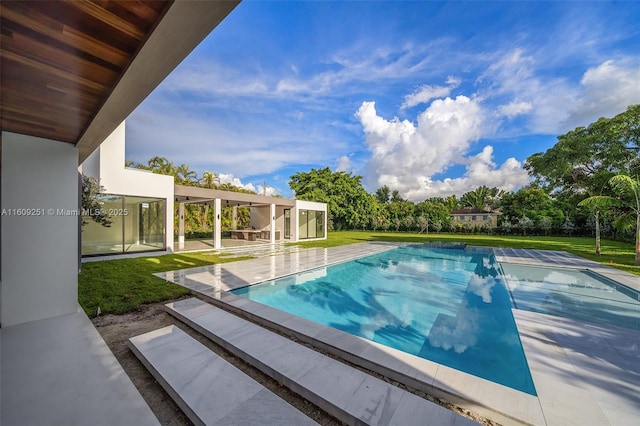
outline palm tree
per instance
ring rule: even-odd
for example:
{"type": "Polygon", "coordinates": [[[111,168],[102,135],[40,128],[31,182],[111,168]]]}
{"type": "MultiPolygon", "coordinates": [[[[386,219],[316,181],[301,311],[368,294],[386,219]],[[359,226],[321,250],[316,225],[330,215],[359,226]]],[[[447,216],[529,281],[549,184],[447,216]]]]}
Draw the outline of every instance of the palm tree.
{"type": "Polygon", "coordinates": [[[444,203],[448,211],[450,212],[459,208],[460,207],[460,203],[455,194],[447,197],[444,201],[444,203]]]}
{"type": "Polygon", "coordinates": [[[489,203],[490,197],[490,192],[489,188],[483,185],[477,188],[473,191],[468,192],[462,195],[460,199],[460,203],[465,207],[470,208],[481,210],[485,210],[489,203]]]}
{"type": "MultiPolygon", "coordinates": [[[[628,213],[621,216],[614,222],[614,226],[620,229],[632,229],[635,221],[635,265],[640,265],[640,180],[639,176],[632,177],[624,174],[620,174],[610,178],[609,183],[616,197],[606,196],[592,196],[582,201],[579,205],[595,208],[605,208],[617,205],[628,209],[628,213]]],[[[598,216],[596,214],[596,225],[598,216]]]]}
{"type": "Polygon", "coordinates": [[[155,173],[160,174],[175,176],[175,169],[173,163],[167,160],[165,157],[155,156],[148,161],[148,168],[155,173]]]}
{"type": "Polygon", "coordinates": [[[198,182],[199,185],[204,187],[207,188],[211,189],[215,188],[220,185],[220,179],[214,172],[204,171],[202,177],[198,182]]]}
{"type": "Polygon", "coordinates": [[[175,168],[175,177],[179,184],[188,185],[192,185],[197,179],[197,172],[190,169],[188,165],[182,164],[175,168]]]}

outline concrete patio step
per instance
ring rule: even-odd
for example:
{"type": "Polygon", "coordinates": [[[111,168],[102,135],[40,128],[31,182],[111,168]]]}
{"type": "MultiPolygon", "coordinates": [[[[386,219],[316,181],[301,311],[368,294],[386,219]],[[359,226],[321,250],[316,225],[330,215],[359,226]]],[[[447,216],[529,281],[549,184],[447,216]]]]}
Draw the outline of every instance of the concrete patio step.
{"type": "Polygon", "coordinates": [[[476,423],[449,410],[306,347],[193,297],[166,305],[168,312],[223,347],[345,423],[353,425],[423,425],[427,423],[437,425],[471,425],[476,423]]]}
{"type": "Polygon", "coordinates": [[[129,339],[129,347],[195,425],[312,425],[316,423],[280,398],[175,326],[169,326],[129,339]]]}

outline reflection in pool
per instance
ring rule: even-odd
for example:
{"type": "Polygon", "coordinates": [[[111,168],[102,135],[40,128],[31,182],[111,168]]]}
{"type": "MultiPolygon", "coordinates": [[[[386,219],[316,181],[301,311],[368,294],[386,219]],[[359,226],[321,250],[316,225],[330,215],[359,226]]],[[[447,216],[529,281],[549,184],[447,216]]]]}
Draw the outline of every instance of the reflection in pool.
{"type": "Polygon", "coordinates": [[[541,267],[515,264],[501,264],[506,280],[518,309],[565,317],[582,321],[628,328],[634,330],[640,330],[640,303],[638,292],[586,270],[541,267]]]}

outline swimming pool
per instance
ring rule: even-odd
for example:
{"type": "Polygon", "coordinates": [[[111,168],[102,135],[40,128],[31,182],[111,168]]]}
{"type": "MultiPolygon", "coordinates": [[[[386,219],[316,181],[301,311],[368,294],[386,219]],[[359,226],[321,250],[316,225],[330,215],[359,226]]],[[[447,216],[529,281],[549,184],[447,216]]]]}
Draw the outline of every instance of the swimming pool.
{"type": "Polygon", "coordinates": [[[532,395],[536,393],[511,311],[512,304],[510,296],[491,251],[428,248],[422,245],[401,247],[359,259],[235,290],[233,293],[290,313],[492,381],[532,395]]]}

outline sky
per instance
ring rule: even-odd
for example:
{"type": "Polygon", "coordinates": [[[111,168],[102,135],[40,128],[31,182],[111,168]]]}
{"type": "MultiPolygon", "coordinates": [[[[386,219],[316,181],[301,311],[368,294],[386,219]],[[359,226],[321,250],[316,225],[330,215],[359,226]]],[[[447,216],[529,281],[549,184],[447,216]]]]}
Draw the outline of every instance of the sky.
{"type": "Polygon", "coordinates": [[[613,117],[640,100],[640,2],[568,2],[301,1],[244,1],[201,43],[127,119],[127,160],[145,163],[154,156],[162,156],[176,164],[187,164],[201,176],[204,171],[214,172],[225,182],[264,192],[293,197],[287,183],[292,174],[327,167],[361,176],[365,189],[372,193],[384,184],[415,203],[436,196],[460,195],[483,185],[513,191],[531,180],[523,167],[527,156],[552,148],[559,135],[603,117],[613,117]]]}

